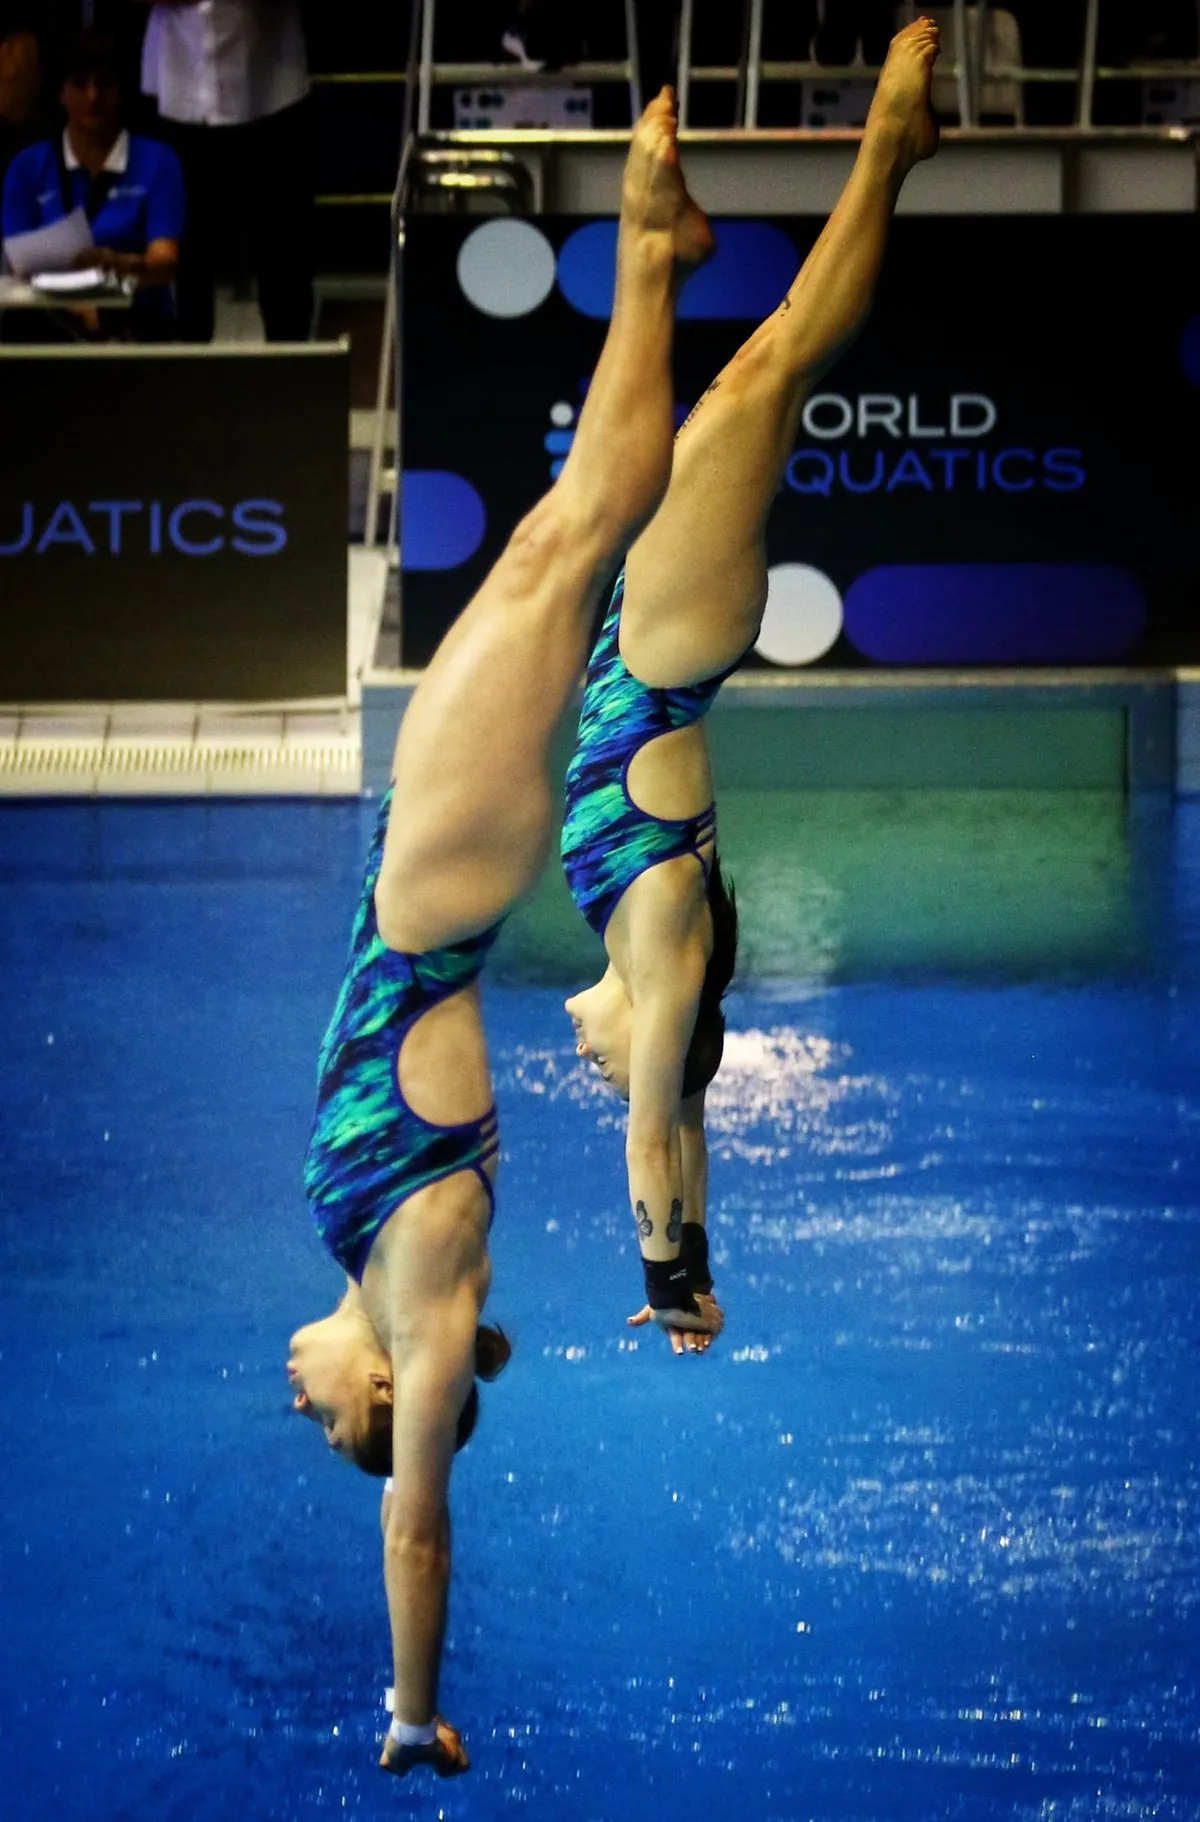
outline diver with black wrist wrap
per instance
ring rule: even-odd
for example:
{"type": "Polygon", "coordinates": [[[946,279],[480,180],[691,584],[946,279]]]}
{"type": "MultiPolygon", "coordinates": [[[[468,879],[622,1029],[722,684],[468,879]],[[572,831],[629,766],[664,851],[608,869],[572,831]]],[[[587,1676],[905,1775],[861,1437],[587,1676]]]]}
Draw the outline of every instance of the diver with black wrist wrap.
{"type": "Polygon", "coordinates": [[[656,1221],[645,1201],[637,1202],[634,1213],[640,1244],[646,1302],[640,1311],[628,1319],[629,1326],[638,1327],[652,1322],[665,1330],[674,1354],[705,1352],[722,1329],[724,1316],[716,1300],[709,1262],[706,1217],[708,1183],[708,1163],[704,1129],[704,1092],[681,1103],[678,1164],[682,1198],[671,1199],[666,1220],[656,1221]]]}
{"type": "Polygon", "coordinates": [[[758,641],[768,600],[767,525],[809,401],[868,319],[883,268],[892,217],[909,171],[937,150],[938,130],[930,102],[940,29],[924,16],[899,30],[889,48],[849,177],[831,216],[782,299],[719,372],[677,432],[667,497],[627,552],[589,661],[574,752],[567,769],[561,853],[571,897],[604,946],[605,968],[598,981],[565,1000],[577,1051],[628,1104],[626,1160],[630,1206],[638,1223],[649,1300],[637,1319],[665,1327],[676,1352],[702,1350],[722,1320],[711,1295],[667,1270],[680,1259],[681,1227],[704,1220],[704,1196],[689,1182],[688,1123],[720,1066],[726,1036],[722,1000],[736,971],[737,900],[723,869],[706,718],[724,683],[758,641]]]}

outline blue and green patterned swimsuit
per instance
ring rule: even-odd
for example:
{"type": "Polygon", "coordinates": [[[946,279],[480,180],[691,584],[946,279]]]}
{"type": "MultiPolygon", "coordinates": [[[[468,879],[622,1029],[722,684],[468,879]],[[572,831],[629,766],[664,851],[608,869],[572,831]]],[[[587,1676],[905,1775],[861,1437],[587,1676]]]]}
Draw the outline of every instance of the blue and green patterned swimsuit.
{"type": "Polygon", "coordinates": [[[319,1054],[317,1108],[304,1171],[305,1186],[319,1235],[339,1263],[355,1280],[361,1278],[374,1237],[402,1202],[428,1184],[465,1170],[474,1170],[492,1202],[492,1185],[483,1166],[499,1152],[495,1108],[482,1118],[445,1127],[424,1120],[403,1100],[398,1083],[398,1059],[403,1040],[423,1014],[478,978],[500,925],[464,941],[419,954],[400,953],[385,946],[377,929],[374,902],[392,793],[390,788],[382,801],[352,934],[348,970],[319,1054]]]}
{"type": "Polygon", "coordinates": [[[694,724],[702,718],[735,665],[714,678],[680,688],[656,688],[644,684],[630,674],[618,650],[625,577],[622,570],[589,664],[575,750],[566,775],[566,811],[560,851],[573,900],[594,930],[601,936],[626,889],[645,871],[669,859],[693,854],[708,872],[702,849],[715,839],[716,815],[712,805],[696,817],[678,820],[652,816],[634,805],[628,790],[628,769],[638,751],[659,735],[694,724]]]}

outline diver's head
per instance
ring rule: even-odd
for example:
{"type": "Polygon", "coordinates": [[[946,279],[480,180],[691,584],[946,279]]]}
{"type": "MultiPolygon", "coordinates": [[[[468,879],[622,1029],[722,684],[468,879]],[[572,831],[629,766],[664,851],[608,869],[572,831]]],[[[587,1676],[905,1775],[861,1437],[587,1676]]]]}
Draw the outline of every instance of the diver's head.
{"type": "Polygon", "coordinates": [[[628,1099],[630,1060],[631,1009],[629,997],[615,969],[610,965],[598,983],[565,1000],[565,1009],[572,1022],[576,1039],[576,1054],[590,1061],[607,1083],[624,1099],[628,1099]]]}
{"type": "MultiPolygon", "coordinates": [[[[716,1074],[723,1055],[725,1023],[721,1002],[732,980],[737,957],[738,919],[735,895],[714,853],[705,891],[711,924],[711,946],[682,1077],[681,1098],[686,1100],[704,1090],[716,1074]]],[[[623,1098],[628,1100],[632,1014],[631,1002],[619,975],[610,964],[604,976],[593,986],[567,999],[564,1005],[575,1030],[577,1055],[590,1060],[604,1078],[623,1098]]]]}
{"type": "Polygon", "coordinates": [[[344,1302],[331,1315],[303,1326],[291,1338],[287,1368],[295,1411],[319,1424],[331,1449],[345,1460],[356,1461],[370,1448],[372,1437],[380,1426],[390,1430],[393,1384],[391,1360],[365,1316],[344,1302]]]}
{"type": "MultiPolygon", "coordinates": [[[[295,1411],[320,1423],[330,1448],[371,1476],[386,1477],[392,1473],[392,1426],[393,1378],[391,1362],[366,1318],[342,1306],[330,1316],[305,1326],[292,1337],[287,1368],[295,1411]]],[[[491,1325],[478,1325],[475,1341],[475,1378],[495,1380],[511,1356],[511,1346],[502,1330],[491,1325]]],[[[469,1440],[478,1419],[479,1401],[477,1385],[473,1383],[459,1414],[455,1443],[456,1452],[469,1440]]]]}

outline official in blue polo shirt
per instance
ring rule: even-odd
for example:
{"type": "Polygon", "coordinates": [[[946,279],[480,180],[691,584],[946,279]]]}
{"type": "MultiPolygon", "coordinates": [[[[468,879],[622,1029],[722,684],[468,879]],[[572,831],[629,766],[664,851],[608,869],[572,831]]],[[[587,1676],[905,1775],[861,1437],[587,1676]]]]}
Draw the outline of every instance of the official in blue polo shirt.
{"type": "Polygon", "coordinates": [[[185,215],[182,171],[175,153],[160,142],[127,132],[122,126],[121,91],[115,40],[89,29],[76,35],[68,47],[60,99],[68,120],[61,139],[31,145],[13,159],[6,174],[3,196],[3,231],[5,238],[53,223],[78,208],[86,210],[96,247],[81,261],[137,280],[132,320],[142,332],[161,336],[174,313],[171,287],[177,268],[185,215]]]}

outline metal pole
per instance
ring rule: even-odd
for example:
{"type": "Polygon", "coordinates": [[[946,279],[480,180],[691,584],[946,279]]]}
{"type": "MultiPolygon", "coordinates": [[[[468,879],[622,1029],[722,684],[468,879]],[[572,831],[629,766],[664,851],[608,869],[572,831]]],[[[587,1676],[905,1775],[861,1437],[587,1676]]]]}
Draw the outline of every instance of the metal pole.
{"type": "Polygon", "coordinates": [[[679,124],[681,129],[687,126],[690,94],[691,64],[694,9],[694,0],[682,0],[677,70],[677,93],[679,124]]]}
{"type": "Polygon", "coordinates": [[[1099,0],[1087,0],[1077,106],[1077,126],[1089,130],[1092,126],[1096,74],[1099,13],[1099,0]]]}
{"type": "MultiPolygon", "coordinates": [[[[389,261],[380,357],[377,378],[374,424],[370,456],[364,541],[368,548],[375,548],[379,542],[378,523],[386,440],[386,421],[388,413],[390,385],[395,364],[397,281],[397,256],[389,261]]],[[[399,450],[397,446],[396,455],[396,491],[399,487],[399,450]]]]}
{"type": "Polygon", "coordinates": [[[416,154],[416,136],[413,130],[414,103],[419,85],[419,49],[422,7],[421,0],[414,0],[405,73],[400,146],[397,177],[392,199],[391,218],[394,245],[403,243],[403,218],[407,201],[407,191],[412,162],[416,154]]]}
{"type": "Polygon", "coordinates": [[[390,381],[394,403],[394,452],[395,472],[388,536],[389,556],[395,556],[402,477],[401,374],[400,324],[405,222],[410,176],[418,150],[413,125],[415,92],[417,88],[422,7],[419,0],[415,2],[412,16],[405,84],[400,155],[391,208],[392,235],[377,385],[375,421],[370,458],[365,544],[373,548],[378,544],[378,520],[383,476],[390,381]]]}
{"type": "MultiPolygon", "coordinates": [[[[402,360],[404,255],[406,242],[406,216],[413,169],[420,156],[419,136],[413,129],[413,102],[418,60],[418,16],[422,11],[421,0],[415,0],[409,41],[404,116],[404,141],[398,174],[393,219],[393,243],[391,261],[393,297],[393,336],[391,352],[393,376],[394,414],[394,480],[388,536],[389,561],[399,571],[402,522],[403,458],[403,364],[402,360]]],[[[403,653],[403,594],[398,575],[398,636],[403,653]]],[[[424,10],[430,17],[428,49],[432,72],[433,39],[432,26],[433,0],[429,0],[424,10]]],[[[432,80],[426,89],[427,98],[432,86],[432,80]]]]}
{"type": "Polygon", "coordinates": [[[395,478],[392,492],[387,539],[388,565],[397,571],[398,662],[403,663],[404,633],[403,598],[400,551],[403,480],[402,451],[402,364],[401,359],[403,299],[402,282],[405,230],[402,222],[394,255],[393,311],[395,408],[394,441],[395,478]]]}
{"type": "Polygon", "coordinates": [[[415,13],[421,15],[421,48],[419,90],[418,131],[422,137],[430,131],[431,101],[433,82],[434,26],[435,0],[414,0],[415,13]]]}
{"type": "Polygon", "coordinates": [[[955,54],[956,79],[961,127],[970,128],[976,124],[972,103],[969,69],[970,56],[967,39],[966,0],[954,0],[955,54]]]}
{"type": "Polygon", "coordinates": [[[757,128],[762,56],[762,44],[764,0],[751,0],[749,39],[747,54],[747,71],[744,126],[749,129],[757,128]]]}
{"type": "Polygon", "coordinates": [[[739,33],[738,56],[733,116],[734,127],[745,118],[749,36],[750,30],[749,7],[750,0],[743,0],[739,33]]]}
{"type": "Polygon", "coordinates": [[[988,0],[978,0],[974,10],[976,33],[972,46],[970,77],[973,122],[977,124],[982,120],[982,103],[985,71],[987,60],[988,0]]]}
{"type": "Polygon", "coordinates": [[[626,39],[631,113],[631,126],[639,120],[643,107],[635,0],[625,0],[626,39]]]}

